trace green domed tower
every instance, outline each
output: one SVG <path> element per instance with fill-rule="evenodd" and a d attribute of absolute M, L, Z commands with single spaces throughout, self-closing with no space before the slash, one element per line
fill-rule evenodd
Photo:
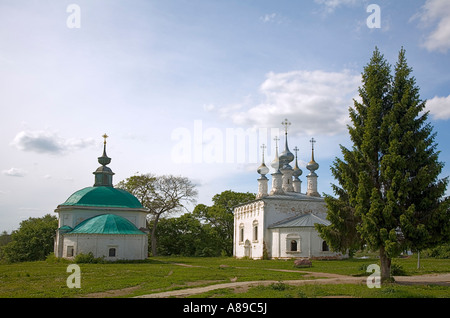
<path fill-rule="evenodd" d="M 112 178 L 114 174 L 107 165 L 112 161 L 106 154 L 106 140 L 107 136 L 105 133 L 104 140 L 103 155 L 97 159 L 101 166 L 94 172 L 95 178 L 94 185 L 76 191 L 63 203 L 57 206 L 55 210 L 59 215 L 59 226 L 55 242 L 55 257 L 72 258 L 81 253 L 85 254 L 92 252 L 95 257 L 104 257 L 109 260 L 124 259 L 145 259 L 148 254 L 148 238 L 146 224 L 146 217 L 149 209 L 144 208 L 137 198 L 127 191 L 113 187 Z"/>

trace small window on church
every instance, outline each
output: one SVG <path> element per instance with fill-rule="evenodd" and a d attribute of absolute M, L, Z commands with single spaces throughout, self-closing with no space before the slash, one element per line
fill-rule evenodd
<path fill-rule="evenodd" d="M 116 255 L 116 248 L 109 248 L 109 257 L 115 257 Z"/>
<path fill-rule="evenodd" d="M 326 242 L 327 241 L 323 241 L 322 246 L 322 251 L 329 251 L 329 248 Z"/>
<path fill-rule="evenodd" d="M 291 242 L 290 251 L 297 251 L 297 242 L 296 240 L 292 240 Z"/>
<path fill-rule="evenodd" d="M 242 224 L 241 224 L 239 228 L 239 242 L 243 243 L 242 242 L 244 241 L 244 228 Z"/>
<path fill-rule="evenodd" d="M 253 223 L 253 241 L 257 241 L 258 239 L 258 222 L 255 220 Z"/>
<path fill-rule="evenodd" d="M 73 257 L 74 255 L 74 246 L 67 246 L 67 257 Z"/>

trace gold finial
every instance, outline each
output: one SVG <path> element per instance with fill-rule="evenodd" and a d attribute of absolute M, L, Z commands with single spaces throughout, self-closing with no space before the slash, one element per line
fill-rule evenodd
<path fill-rule="evenodd" d="M 106 146 L 106 140 L 109 136 L 105 133 L 102 137 L 104 138 L 104 143 Z"/>

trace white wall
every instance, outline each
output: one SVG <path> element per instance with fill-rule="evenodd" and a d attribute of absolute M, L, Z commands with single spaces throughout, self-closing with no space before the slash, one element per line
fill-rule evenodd
<path fill-rule="evenodd" d="M 323 198 L 311 197 L 301 194 L 289 194 L 287 195 L 278 195 L 270 196 L 236 207 L 234 211 L 234 256 L 240 258 L 249 254 L 249 247 L 246 248 L 246 242 L 251 244 L 250 257 L 256 259 L 262 258 L 263 254 L 263 240 L 266 244 L 266 247 L 269 257 L 303 257 L 328 256 L 335 255 L 331 252 L 322 252 L 322 240 L 314 228 L 302 228 L 284 229 L 286 228 L 269 229 L 268 227 L 276 223 L 289 218 L 312 212 L 322 218 L 326 219 L 326 207 Z M 300 252 L 296 253 L 290 253 L 286 247 L 287 235 L 295 233 L 300 237 Z M 258 222 L 258 236 L 257 240 L 253 240 L 253 226 L 254 222 Z M 240 240 L 240 230 L 243 226 L 244 231 L 243 240 Z"/>
<path fill-rule="evenodd" d="M 251 256 L 247 254 L 250 253 L 252 258 L 262 258 L 263 254 L 264 217 L 264 203 L 262 200 L 258 200 L 234 210 L 235 211 L 234 224 L 234 256 L 238 257 Z M 257 224 L 257 237 L 254 237 L 254 228 Z M 251 244 L 250 251 L 245 246 L 246 242 Z M 241 239 L 241 229 L 244 229 L 243 237 Z"/>
<path fill-rule="evenodd" d="M 339 255 L 331 251 L 322 251 L 322 247 L 323 239 L 320 237 L 318 232 L 312 227 L 297 227 L 295 228 L 277 228 L 271 230 L 273 246 L 272 255 L 273 258 L 300 258 L 331 257 L 335 257 Z M 297 241 L 297 251 L 293 252 L 290 249 L 290 244 L 292 240 Z"/>
<path fill-rule="evenodd" d="M 113 260 L 124 259 L 131 260 L 146 259 L 148 255 L 148 235 L 112 235 L 90 234 L 64 234 L 63 253 L 63 257 L 68 258 L 67 254 L 68 246 L 73 246 L 75 256 L 81 253 L 85 254 L 92 252 L 96 258 L 101 257 L 105 257 L 106 260 Z M 109 248 L 116 248 L 116 257 L 109 257 Z"/>

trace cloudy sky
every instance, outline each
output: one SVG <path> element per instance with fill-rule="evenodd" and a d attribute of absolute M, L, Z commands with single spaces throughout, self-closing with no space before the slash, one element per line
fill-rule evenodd
<path fill-rule="evenodd" d="M 304 190 L 306 185 L 304 164 L 310 159 L 310 138 L 315 137 L 320 192 L 332 194 L 330 184 L 334 182 L 329 169 L 334 158 L 340 155 L 339 144 L 348 145 L 348 108 L 356 97 L 362 71 L 377 46 L 393 66 L 401 47 L 405 47 L 409 65 L 413 68 L 422 99 L 426 99 L 442 163 L 450 162 L 450 0 L 371 1 L 357 0 L 195 0 L 139 1 L 95 0 L 47 1 L 3 0 L 0 4 L 0 99 L 2 114 L 0 141 L 0 231 L 17 229 L 21 220 L 51 213 L 75 191 L 93 185 L 97 159 L 101 155 L 104 132 L 109 135 L 107 148 L 115 183 L 137 173 L 174 174 L 188 177 L 196 183 L 199 192 L 198 203 L 210 204 L 212 196 L 225 190 L 256 192 L 261 143 L 267 144 L 266 163 L 273 159 L 275 148 L 273 138 L 281 132 L 281 122 L 287 117 L 292 124 L 289 128 L 289 148 L 298 147 Z M 450 168 L 446 166 L 441 177 L 449 175 Z"/>

